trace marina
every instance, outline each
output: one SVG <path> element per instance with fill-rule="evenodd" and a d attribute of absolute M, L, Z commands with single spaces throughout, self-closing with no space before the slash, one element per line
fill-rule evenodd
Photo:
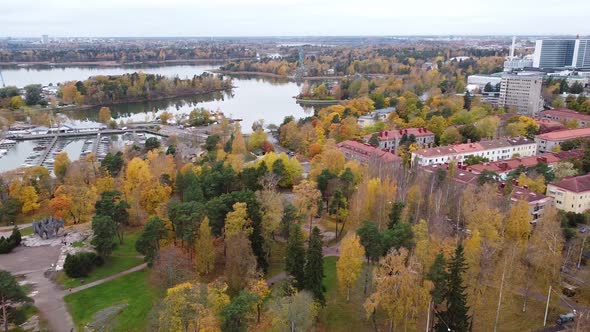
<path fill-rule="evenodd" d="M 0 172 L 8 171 L 13 169 L 42 166 L 53 172 L 53 166 L 56 156 L 64 151 L 68 154 L 69 159 L 73 161 L 93 153 L 100 162 L 112 150 L 121 150 L 126 146 L 136 144 L 142 146 L 148 137 L 163 137 L 167 136 L 148 129 L 135 128 L 123 129 L 110 129 L 91 131 L 80 131 L 75 128 L 70 132 L 64 132 L 56 134 L 45 133 L 41 134 L 33 134 L 29 131 L 20 131 L 18 135 L 12 135 L 10 139 L 0 140 Z"/>

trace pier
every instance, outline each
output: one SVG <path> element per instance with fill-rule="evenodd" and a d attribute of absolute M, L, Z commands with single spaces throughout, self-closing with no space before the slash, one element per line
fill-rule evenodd
<path fill-rule="evenodd" d="M 155 135 L 162 137 L 168 137 L 168 135 L 154 131 L 149 129 L 137 128 L 130 128 L 125 130 L 121 129 L 106 129 L 98 131 L 79 131 L 60 133 L 38 134 L 21 134 L 13 136 L 12 139 L 18 141 L 31 140 L 35 140 L 47 138 L 58 138 L 81 137 L 87 137 L 101 135 L 116 135 L 128 133 L 137 133 L 137 132 L 150 134 Z"/>

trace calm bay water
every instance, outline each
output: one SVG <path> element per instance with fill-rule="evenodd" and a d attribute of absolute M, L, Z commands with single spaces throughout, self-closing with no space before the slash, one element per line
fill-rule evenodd
<path fill-rule="evenodd" d="M 215 93 L 185 98 L 177 98 L 159 101 L 114 105 L 110 107 L 113 118 L 118 122 L 140 122 L 151 121 L 165 111 L 177 115 L 190 113 L 195 107 L 204 107 L 214 111 L 221 110 L 226 116 L 236 119 L 242 119 L 242 130 L 249 133 L 253 122 L 263 118 L 265 124 L 280 124 L 285 116 L 293 115 L 297 119 L 311 114 L 311 109 L 306 110 L 295 102 L 294 98 L 300 91 L 298 84 L 287 80 L 272 78 L 237 75 L 232 77 L 234 88 L 232 92 Z M 174 77 L 186 78 L 201 74 L 206 71 L 216 67 L 216 65 L 178 65 L 174 66 L 150 67 L 76 67 L 15 68 L 1 69 L 6 84 L 21 87 L 30 84 L 55 84 L 67 81 L 86 79 L 91 76 L 124 74 L 137 71 Z M 21 165 L 32 151 L 33 143 L 23 142 L 10 150 L 8 154 L 0 159 L 0 172 L 16 168 Z M 97 122 L 98 108 L 90 110 L 64 113 L 74 125 L 79 124 L 87 125 Z M 65 150 L 72 160 L 79 157 L 78 148 L 79 142 L 71 142 Z"/>

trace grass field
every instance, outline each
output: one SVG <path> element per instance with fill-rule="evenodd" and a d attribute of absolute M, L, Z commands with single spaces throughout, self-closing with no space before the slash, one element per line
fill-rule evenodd
<path fill-rule="evenodd" d="M 24 228 L 20 230 L 21 236 L 25 236 L 30 235 L 33 233 L 33 229 L 32 226 L 30 226 L 25 228 Z"/>
<path fill-rule="evenodd" d="M 269 261 L 269 266 L 267 274 L 268 277 L 272 277 L 284 271 L 285 265 L 286 243 L 282 242 L 274 241 L 271 244 L 271 255 Z"/>
<path fill-rule="evenodd" d="M 99 311 L 113 306 L 114 305 L 124 303 L 128 306 L 115 318 L 112 331 L 144 331 L 147 319 L 146 318 L 154 303 L 157 298 L 157 292 L 148 283 L 148 271 L 138 271 L 80 292 L 69 295 L 64 298 L 75 324 L 79 330 L 83 330 L 83 326 L 93 320 L 93 315 Z"/>
<path fill-rule="evenodd" d="M 69 278 L 63 271 L 57 274 L 56 281 L 59 283 L 65 288 L 70 288 L 77 287 L 90 282 L 95 281 L 126 270 L 143 263 L 143 259 L 138 256 L 140 254 L 135 251 L 135 243 L 140 233 L 140 230 L 132 230 L 125 235 L 123 244 L 118 243 L 112 255 L 106 259 L 104 265 L 95 268 L 88 277 L 75 279 Z M 76 247 L 76 243 L 74 243 L 74 247 Z"/>
<path fill-rule="evenodd" d="M 336 267 L 337 257 L 324 257 L 324 274 L 325 272 L 324 285 L 326 288 L 326 298 L 327 304 L 320 314 L 319 321 L 320 329 L 327 331 L 369 331 L 373 329 L 372 325 L 366 318 L 366 314 L 363 306 L 365 299 L 363 292 L 364 288 L 364 271 L 361 275 L 355 286 L 351 291 L 350 301 L 346 303 L 346 293 L 339 289 L 336 273 Z"/>

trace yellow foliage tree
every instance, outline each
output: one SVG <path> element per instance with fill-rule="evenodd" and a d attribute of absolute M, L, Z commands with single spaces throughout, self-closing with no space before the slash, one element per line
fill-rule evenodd
<path fill-rule="evenodd" d="M 206 216 L 199 226 L 198 235 L 195 244 L 195 251 L 196 255 L 195 260 L 197 273 L 198 275 L 205 274 L 209 274 L 213 270 L 215 261 L 215 250 L 213 240 L 209 223 L 209 220 Z"/>
<path fill-rule="evenodd" d="M 365 253 L 364 247 L 361 245 L 359 237 L 355 234 L 348 236 L 341 241 L 340 251 L 341 254 L 337 262 L 337 276 L 341 289 L 346 289 L 346 297 L 347 303 L 350 299 L 350 290 L 358 278 L 360 274 Z"/>

